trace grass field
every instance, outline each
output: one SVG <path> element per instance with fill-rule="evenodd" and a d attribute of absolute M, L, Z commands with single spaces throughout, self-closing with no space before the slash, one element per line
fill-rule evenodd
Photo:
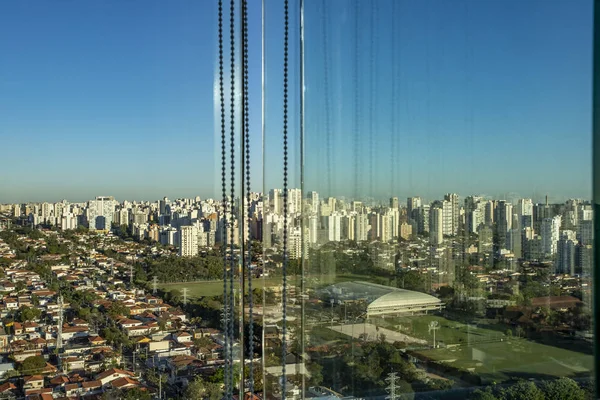
<path fill-rule="evenodd" d="M 470 346 L 462 346 L 454 348 L 435 349 L 419 351 L 418 353 L 432 360 L 449 362 L 457 367 L 474 368 L 476 373 L 488 381 L 502 381 L 514 376 L 523 378 L 551 376 L 569 376 L 591 371 L 593 364 L 593 356 L 560 348 L 537 343 L 523 339 L 512 339 L 498 342 L 477 344 Z"/>
<path fill-rule="evenodd" d="M 197 298 L 205 296 L 217 296 L 223 294 L 223 281 L 219 280 L 215 280 L 213 281 L 190 282 L 184 283 L 168 283 L 159 285 L 159 288 L 167 292 L 174 289 L 181 291 L 186 287 L 188 290 L 188 297 L 193 298 Z M 253 288 L 260 288 L 281 285 L 281 277 L 275 278 L 265 278 L 253 279 Z M 236 278 L 234 285 L 235 288 L 239 288 L 239 282 Z"/>
<path fill-rule="evenodd" d="M 420 316 L 413 316 L 379 319 L 374 321 L 379 325 L 405 334 L 414 337 L 431 341 L 433 336 L 429 328 L 429 324 L 433 321 L 437 321 L 438 327 L 435 332 L 436 338 L 436 342 L 442 342 L 446 344 L 464 344 L 499 340 L 506 335 L 496 330 L 487 329 L 468 325 L 460 322 L 450 320 L 440 316 L 430 315 L 422 315 Z"/>
<path fill-rule="evenodd" d="M 216 296 L 222 294 L 223 288 L 223 282 L 220 280 L 214 280 L 212 281 L 186 282 L 180 283 L 169 283 L 159 284 L 158 287 L 166 291 L 176 289 L 181 291 L 184 287 L 188 289 L 188 297 L 195 298 L 206 296 Z M 332 283 L 338 282 L 355 281 L 367 281 L 375 283 L 385 283 L 383 278 L 373 276 L 369 276 L 349 274 L 342 274 L 334 277 Z M 263 278 L 253 279 L 253 287 L 260 287 L 281 286 L 282 282 L 282 277 L 267 277 Z M 292 276 L 288 278 L 288 285 L 299 285 L 299 276 Z M 319 280 L 309 280 L 307 285 L 310 288 L 319 283 Z M 239 288 L 239 282 L 236 278 L 234 286 Z"/>

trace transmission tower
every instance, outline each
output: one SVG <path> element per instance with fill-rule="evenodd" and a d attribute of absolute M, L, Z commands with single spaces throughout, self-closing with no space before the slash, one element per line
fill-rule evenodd
<path fill-rule="evenodd" d="M 134 275 L 133 270 L 133 265 L 130 265 L 130 284 L 133 284 L 133 279 Z"/>
<path fill-rule="evenodd" d="M 390 394 L 384 398 L 390 400 L 395 400 L 400 399 L 400 393 L 397 392 L 399 388 L 398 389 L 397 381 L 399 378 L 396 372 L 391 372 L 385 380 L 388 384 L 387 388 L 386 386 L 386 391 Z"/>
<path fill-rule="evenodd" d="M 188 288 L 183 288 L 183 305 L 185 306 L 187 303 L 187 296 Z"/>
<path fill-rule="evenodd" d="M 157 276 L 153 276 L 153 294 L 156 294 L 157 292 L 157 286 L 158 280 Z"/>

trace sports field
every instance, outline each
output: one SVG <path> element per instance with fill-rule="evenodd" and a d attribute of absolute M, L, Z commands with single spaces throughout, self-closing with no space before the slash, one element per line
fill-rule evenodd
<path fill-rule="evenodd" d="M 182 289 L 187 288 L 189 298 L 196 298 L 206 296 L 217 296 L 223 293 L 223 282 L 220 280 L 213 280 L 209 281 L 184 282 L 176 283 L 169 283 L 159 284 L 158 287 L 166 291 L 176 289 L 182 291 Z M 367 281 L 377 283 L 384 283 L 382 278 L 374 276 L 367 276 L 351 274 L 342 274 L 334 277 L 335 282 L 356 281 Z M 282 277 L 266 277 L 264 278 L 253 278 L 253 287 L 258 288 L 277 286 L 282 286 Z M 307 279 L 307 287 L 317 286 L 320 280 L 320 276 L 316 275 L 313 279 Z M 288 285 L 299 285 L 299 276 L 290 276 L 288 279 Z M 239 281 L 237 278 L 234 283 L 234 287 L 239 288 Z"/>
<path fill-rule="evenodd" d="M 418 351 L 418 353 L 432 360 L 447 362 L 458 367 L 469 368 L 475 368 L 475 372 L 487 381 L 501 381 L 513 377 L 519 377 L 570 376 L 591 371 L 593 366 L 593 359 L 591 355 L 542 344 L 523 339 L 513 339 L 496 342 L 482 343 L 466 346 L 460 346 L 453 348 L 443 348 Z"/>
<path fill-rule="evenodd" d="M 506 336 L 497 330 L 483 328 L 473 325 L 468 325 L 461 322 L 450 320 L 441 316 L 433 315 L 423 315 L 419 316 L 414 316 L 387 318 L 383 319 L 379 318 L 372 321 L 377 325 L 417 338 L 426 340 L 431 343 L 433 339 L 433 332 L 429 325 L 434 321 L 438 324 L 435 330 L 435 337 L 436 343 L 453 344 L 470 344 L 482 342 L 499 341 Z"/>
<path fill-rule="evenodd" d="M 159 284 L 159 289 L 160 288 L 167 292 L 174 289 L 181 291 L 186 287 L 188 290 L 188 297 L 193 298 L 197 298 L 207 296 L 217 296 L 223 294 L 223 281 L 219 280 L 213 280 L 211 281 L 202 281 L 178 283 Z M 274 286 L 281 286 L 282 282 L 281 276 L 276 278 L 257 278 L 253 279 L 253 288 L 260 288 Z M 239 289 L 239 281 L 236 279 L 234 283 L 234 287 Z"/>

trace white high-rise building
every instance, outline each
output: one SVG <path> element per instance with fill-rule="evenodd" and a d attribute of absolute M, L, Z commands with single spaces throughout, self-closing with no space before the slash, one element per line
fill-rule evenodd
<path fill-rule="evenodd" d="M 442 203 L 442 219 L 443 217 L 442 227 L 443 235 L 449 235 L 447 236 L 453 235 L 453 205 L 451 201 L 444 200 Z"/>
<path fill-rule="evenodd" d="M 546 256 L 550 256 L 555 254 L 557 250 L 557 243 L 559 239 L 561 220 L 561 216 L 556 216 L 552 218 L 547 218 L 543 219 L 541 227 L 541 231 L 542 245 L 543 251 Z"/>
<path fill-rule="evenodd" d="M 302 257 L 302 233 L 300 227 L 291 227 L 289 234 L 289 258 L 296 259 Z"/>
<path fill-rule="evenodd" d="M 90 200 L 88 204 L 87 213 L 87 218 L 90 230 L 98 230 L 109 231 L 111 228 L 113 215 L 115 210 L 116 202 L 112 196 L 99 196 L 94 200 Z"/>
<path fill-rule="evenodd" d="M 368 239 L 369 225 L 368 218 L 367 214 L 357 214 L 355 220 L 355 238 L 356 242 L 369 240 Z"/>
<path fill-rule="evenodd" d="M 288 189 L 288 214 L 294 214 L 301 213 L 302 209 L 302 194 L 300 189 L 293 188 L 295 189 Z"/>
<path fill-rule="evenodd" d="M 198 243 L 198 229 L 194 226 L 181 226 L 179 232 L 180 245 L 179 248 L 179 255 L 183 257 L 191 257 L 197 255 L 199 250 Z"/>
<path fill-rule="evenodd" d="M 459 195 L 451 193 L 453 194 L 445 194 L 445 200 L 451 204 L 451 217 L 450 215 L 451 223 L 451 231 L 450 235 L 455 235 L 458 233 L 459 225 L 460 210 L 459 201 Z"/>
<path fill-rule="evenodd" d="M 270 208 L 271 212 L 278 215 L 282 214 L 282 208 L 283 210 L 282 201 L 282 196 L 281 189 L 272 189 L 269 194 L 269 198 Z"/>
<path fill-rule="evenodd" d="M 392 238 L 392 215 L 387 213 L 386 214 L 378 215 L 379 219 L 379 237 L 382 242 L 389 242 Z"/>
<path fill-rule="evenodd" d="M 319 196 L 318 192 L 314 191 L 311 191 L 308 196 L 309 201 L 311 206 L 311 210 L 314 215 L 318 215 L 319 211 Z"/>
<path fill-rule="evenodd" d="M 328 217 L 328 241 L 341 241 L 341 215 L 337 213 L 333 213 Z"/>
<path fill-rule="evenodd" d="M 355 240 L 355 217 L 354 213 L 349 215 L 344 215 L 342 218 L 342 240 Z"/>
<path fill-rule="evenodd" d="M 440 245 L 443 241 L 443 209 L 438 207 L 430 208 L 429 217 L 429 228 L 430 240 L 431 244 L 436 245 Z"/>
<path fill-rule="evenodd" d="M 64 230 L 73 230 L 77 228 L 77 216 L 74 215 L 70 213 L 64 213 L 62 217 L 61 218 L 61 229 Z"/>
<path fill-rule="evenodd" d="M 317 215 L 313 215 L 308 218 L 308 243 L 311 244 L 316 244 L 318 240 L 319 219 Z"/>
<path fill-rule="evenodd" d="M 532 199 L 519 199 L 518 201 L 516 213 L 520 216 L 519 217 L 526 215 L 527 216 L 533 216 L 533 204 Z"/>

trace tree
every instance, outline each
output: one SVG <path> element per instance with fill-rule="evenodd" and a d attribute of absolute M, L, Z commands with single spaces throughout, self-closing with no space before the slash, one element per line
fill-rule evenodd
<path fill-rule="evenodd" d="M 498 399 L 494 394 L 491 388 L 487 386 L 484 390 L 478 389 L 473 392 L 469 398 L 469 399 L 474 400 L 498 400 Z"/>
<path fill-rule="evenodd" d="M 107 311 L 108 315 L 112 317 L 113 319 L 119 316 L 124 316 L 128 317 L 130 315 L 130 311 L 128 307 L 122 302 L 118 301 L 114 301 L 116 302 L 111 303 L 108 308 Z"/>
<path fill-rule="evenodd" d="M 41 356 L 32 356 L 25 359 L 17 368 L 22 374 L 27 375 L 33 375 L 41 373 L 46 366 L 46 360 Z"/>
<path fill-rule="evenodd" d="M 141 389 L 136 387 L 137 388 L 126 389 L 128 390 L 122 390 L 119 396 L 119 400 L 151 400 L 152 398 L 151 394 L 146 390 Z"/>
<path fill-rule="evenodd" d="M 574 380 L 566 377 L 563 377 L 555 380 L 543 382 L 540 386 L 541 390 L 547 399 L 568 400 L 586 400 L 586 394 L 584 390 L 580 388 Z"/>
<path fill-rule="evenodd" d="M 15 286 L 17 292 L 20 292 L 26 289 L 27 287 L 26 283 L 22 281 L 18 281 Z"/>
<path fill-rule="evenodd" d="M 185 398 L 192 400 L 200 400 L 204 399 L 213 400 L 219 400 L 222 398 L 222 394 L 221 385 L 218 383 L 205 382 L 202 378 L 198 377 L 189 384 L 185 392 Z"/>
<path fill-rule="evenodd" d="M 33 321 L 38 320 L 40 317 L 42 312 L 41 310 L 37 308 L 33 308 L 25 306 L 22 306 L 19 310 L 19 318 L 18 318 L 20 322 Z"/>
<path fill-rule="evenodd" d="M 545 400 L 544 393 L 532 382 L 523 381 L 519 381 L 518 383 L 500 391 L 503 400 Z"/>

